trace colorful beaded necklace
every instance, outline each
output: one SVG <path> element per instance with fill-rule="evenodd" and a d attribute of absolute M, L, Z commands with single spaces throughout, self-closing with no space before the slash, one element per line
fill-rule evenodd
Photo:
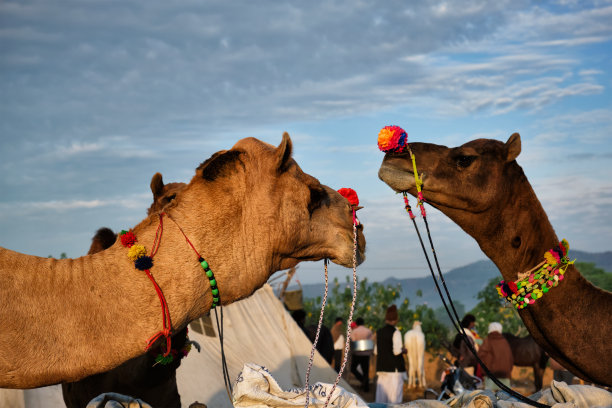
<path fill-rule="evenodd" d="M 173 361 L 173 357 L 171 345 L 171 336 L 172 328 L 169 310 L 164 294 L 149 270 L 153 267 L 153 258 L 159 248 L 163 231 L 163 217 L 166 213 L 159 213 L 160 222 L 156 232 L 154 241 L 150 255 L 147 255 L 147 250 L 143 245 L 137 244 L 137 238 L 133 232 L 122 230 L 120 233 L 120 240 L 123 246 L 129 249 L 128 254 L 128 258 L 134 262 L 135 268 L 144 272 L 153 284 L 160 300 L 162 311 L 162 330 L 157 333 L 148 340 L 145 350 L 149 350 L 158 339 L 162 337 L 166 338 L 166 351 L 159 354 L 156 358 L 156 362 L 165 365 Z M 198 257 L 199 264 L 203 268 L 211 286 L 212 302 L 211 309 L 220 305 L 220 298 L 216 280 L 212 271 L 209 266 L 208 262 L 201 256 L 187 237 L 179 225 L 168 214 L 168 218 L 174 222 L 189 244 Z M 191 348 L 186 346 L 179 352 L 174 350 L 177 356 L 186 356 Z"/>
<path fill-rule="evenodd" d="M 576 261 L 569 261 L 567 254 L 569 247 L 567 240 L 563 239 L 557 246 L 546 252 L 544 256 L 545 260 L 529 271 L 519 274 L 518 279 L 514 281 L 507 282 L 503 280 L 496 286 L 499 296 L 503 298 L 518 310 L 524 308 L 533 303 L 540 298 L 552 288 L 558 286 L 559 282 L 564 279 L 564 275 L 568 267 Z"/>

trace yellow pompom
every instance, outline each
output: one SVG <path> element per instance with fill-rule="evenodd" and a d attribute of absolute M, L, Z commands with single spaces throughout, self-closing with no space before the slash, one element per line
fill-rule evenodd
<path fill-rule="evenodd" d="M 555 265 L 557 264 L 557 260 L 550 252 L 546 252 L 544 257 L 545 257 L 546 262 L 550 265 Z"/>
<path fill-rule="evenodd" d="M 146 250 L 144 246 L 139 244 L 136 244 L 131 247 L 130 248 L 128 252 L 128 258 L 134 261 L 146 255 Z"/>

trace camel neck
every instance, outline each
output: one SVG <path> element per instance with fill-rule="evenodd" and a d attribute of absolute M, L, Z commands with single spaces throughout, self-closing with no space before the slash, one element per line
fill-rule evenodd
<path fill-rule="evenodd" d="M 477 228 L 482 230 L 472 235 L 476 238 L 483 252 L 496 264 L 505 280 L 516 280 L 519 273 L 530 270 L 542 261 L 545 252 L 558 245 L 559 240 L 541 204 L 527 179 L 521 172 L 520 182 L 512 184 L 504 199 L 498 200 L 498 204 L 483 213 L 477 215 Z"/>
<path fill-rule="evenodd" d="M 519 273 L 526 272 L 544 260 L 544 253 L 559 244 L 559 240 L 542 206 L 522 171 L 518 182 L 514 180 L 503 199 L 498 200 L 499 205 L 477 216 L 481 219 L 470 235 L 476 238 L 481 248 L 497 266 L 505 281 L 516 280 Z M 573 337 L 586 339 L 591 336 L 589 325 L 577 325 L 576 322 L 585 320 L 585 312 L 603 316 L 608 316 L 612 307 L 605 293 L 588 282 L 572 264 L 565 273 L 564 280 L 533 304 L 518 311 L 526 327 L 539 344 L 544 345 L 550 354 L 568 369 L 585 379 L 591 378 L 580 354 L 581 350 L 571 350 L 566 347 L 566 331 L 571 328 Z M 589 338 L 590 346 L 602 350 L 610 347 L 605 345 L 603 335 L 602 339 Z M 570 245 L 569 256 L 571 260 L 571 237 L 567 237 Z"/>
<path fill-rule="evenodd" d="M 0 298 L 4 299 L 19 294 L 20 302 L 6 302 L 2 316 L 14 317 L 2 320 L 2 332 L 14 339 L 18 336 L 36 340 L 39 346 L 20 349 L 18 353 L 11 353 L 9 347 L 0 347 L 0 382 L 18 388 L 42 385 L 49 378 L 71 381 L 99 371 L 101 367 L 109 369 L 144 352 L 148 340 L 162 329 L 162 313 L 158 296 L 154 287 L 143 271 L 137 270 L 127 256 L 128 250 L 117 241 L 113 246 L 103 252 L 74 259 L 55 260 L 26 255 L 0 248 L 0 281 L 7 283 L 0 286 Z M 170 251 L 177 239 L 165 231 L 159 251 L 155 258 L 151 273 L 165 294 L 171 317 L 173 329 L 179 329 L 205 310 L 204 288 L 198 264 L 195 260 Z M 139 241 L 149 249 L 154 240 L 156 227 L 154 218 L 148 218 L 135 228 Z M 43 362 L 49 370 L 41 370 L 35 365 L 22 367 L 22 361 Z M 19 369 L 25 373 L 17 382 L 11 383 L 10 373 Z M 0 344 L 4 344 L 4 338 L 0 337 Z M 44 353 L 52 348 L 54 353 Z"/>

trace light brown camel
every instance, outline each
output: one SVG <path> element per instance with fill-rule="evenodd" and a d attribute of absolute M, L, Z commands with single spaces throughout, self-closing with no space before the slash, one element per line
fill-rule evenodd
<path fill-rule="evenodd" d="M 242 139 L 229 150 L 216 153 L 198 167 L 191 181 L 164 210 L 166 214 L 162 237 L 151 272 L 165 295 L 173 328 L 177 331 L 208 311 L 212 305 L 211 284 L 178 226 L 207 261 L 216 278 L 222 304 L 228 304 L 247 297 L 264 284 L 273 272 L 295 266 L 298 262 L 328 258 L 338 264 L 349 267 L 353 266 L 353 233 L 352 214 L 348 200 L 303 171 L 291 157 L 292 144 L 288 134 L 284 134 L 279 146 L 275 147 L 253 138 Z M 105 251 L 75 259 L 57 260 L 25 255 L 0 247 L 0 387 L 27 388 L 77 380 L 96 373 L 110 370 L 127 360 L 143 353 L 148 340 L 162 329 L 162 313 L 158 296 L 151 282 L 127 257 L 127 249 L 118 242 Z M 160 222 L 159 216 L 152 214 L 133 228 L 138 241 L 150 251 Z M 357 263 L 364 259 L 365 244 L 362 229 L 358 228 Z"/>
<path fill-rule="evenodd" d="M 409 147 L 415 155 L 417 167 L 423 178 L 423 193 L 427 202 L 444 213 L 476 240 L 483 251 L 496 265 L 506 281 L 515 281 L 519 273 L 530 270 L 543 260 L 545 252 L 558 245 L 559 241 L 546 214 L 516 159 L 521 150 L 520 136 L 515 133 L 504 143 L 496 140 L 478 139 L 455 148 L 423 143 L 410 143 Z M 565 367 L 585 380 L 612 386 L 612 293 L 593 287 L 572 264 L 565 274 L 565 279 L 533 304 L 519 311 L 520 316 L 536 342 Z M 397 192 L 406 191 L 413 195 L 417 194 L 409 152 L 387 153 L 379 170 L 379 178 Z"/>

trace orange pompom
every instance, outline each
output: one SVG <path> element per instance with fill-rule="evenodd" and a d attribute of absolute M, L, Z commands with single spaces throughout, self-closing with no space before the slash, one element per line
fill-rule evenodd
<path fill-rule="evenodd" d="M 397 152 L 403 149 L 407 142 L 407 134 L 401 127 L 397 126 L 387 126 L 382 128 L 378 136 L 378 146 L 380 150 L 386 153 L 389 152 Z"/>

